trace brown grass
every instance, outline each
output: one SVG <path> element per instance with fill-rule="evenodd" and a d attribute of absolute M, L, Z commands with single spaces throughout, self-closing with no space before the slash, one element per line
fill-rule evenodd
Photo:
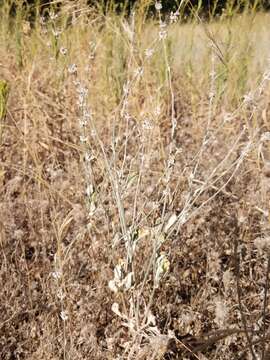
<path fill-rule="evenodd" d="M 62 27 L 55 19 L 45 26 L 19 33 L 7 30 L 7 24 L 3 22 L 0 38 L 0 78 L 8 81 L 11 87 L 0 155 L 0 230 L 1 238 L 0 284 L 0 359 L 248 359 L 257 356 L 266 359 L 270 356 L 268 323 L 269 311 L 266 275 L 269 252 L 269 135 L 270 126 L 269 47 L 269 14 L 245 15 L 207 25 L 198 24 L 170 25 L 167 39 L 158 39 L 159 23 L 142 23 L 135 18 L 134 24 L 115 16 L 105 18 L 94 13 L 88 18 L 81 16 L 56 39 L 50 30 Z M 148 60 L 145 49 L 154 48 L 154 54 Z M 78 70 L 72 74 L 68 71 L 71 64 L 76 64 Z M 57 54 L 61 47 L 67 48 L 67 55 Z M 81 88 L 88 88 L 88 95 Z"/>

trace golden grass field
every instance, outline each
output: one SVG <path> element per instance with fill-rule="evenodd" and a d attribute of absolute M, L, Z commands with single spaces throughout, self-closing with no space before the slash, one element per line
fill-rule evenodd
<path fill-rule="evenodd" d="M 157 5 L 157 19 L 146 19 L 143 0 L 129 19 L 109 12 L 106 17 L 97 10 L 87 10 L 80 2 L 67 2 L 61 14 L 52 14 L 45 22 L 38 18 L 33 29 L 20 11 L 12 20 L 8 15 L 8 7 L 0 7 L 0 140 L 0 360 L 65 359 L 199 359 L 203 360 L 270 359 L 269 296 L 270 244 L 269 208 L 270 172 L 270 14 L 250 11 L 204 22 L 197 18 L 187 21 L 164 15 Z"/>

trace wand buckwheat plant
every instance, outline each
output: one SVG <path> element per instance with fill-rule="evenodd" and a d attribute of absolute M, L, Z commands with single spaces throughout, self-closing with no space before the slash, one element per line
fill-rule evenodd
<path fill-rule="evenodd" d="M 252 133 L 247 126 L 239 126 L 226 140 L 217 156 L 212 155 L 217 151 L 226 126 L 238 116 L 243 105 L 224 117 L 218 117 L 219 105 L 216 95 L 216 65 L 220 58 L 216 54 L 215 43 L 210 42 L 209 88 L 204 107 L 204 122 L 200 126 L 196 146 L 188 153 L 184 152 L 180 134 L 184 120 L 177 110 L 176 94 L 170 45 L 170 27 L 162 13 L 162 2 L 155 2 L 158 20 L 152 36 L 145 45 L 139 35 L 137 14 L 135 10 L 128 20 L 114 21 L 110 18 L 106 19 L 105 34 L 116 36 L 120 45 L 121 59 L 113 71 L 120 67 L 122 72 L 108 76 L 108 83 L 114 91 L 111 102 L 100 97 L 100 102 L 105 102 L 106 108 L 99 107 L 93 102 L 98 90 L 97 83 L 83 76 L 86 67 L 88 76 L 94 80 L 95 62 L 102 51 L 102 43 L 95 47 L 96 53 L 88 57 L 89 63 L 82 66 L 70 64 L 68 70 L 76 90 L 77 105 L 85 182 L 85 196 L 88 215 L 88 233 L 96 231 L 100 234 L 102 230 L 106 233 L 106 245 L 112 274 L 107 283 L 110 292 L 111 310 L 123 326 L 123 348 L 118 355 L 128 359 L 139 358 L 150 351 L 153 343 L 157 346 L 156 356 L 163 357 L 171 339 L 177 342 L 176 335 L 167 328 L 163 333 L 152 310 L 159 293 L 165 291 L 173 268 L 170 257 L 173 250 L 172 245 L 187 224 L 202 212 L 204 208 L 221 194 L 228 196 L 227 188 L 236 177 L 245 161 L 256 146 L 258 130 L 254 128 Z M 157 57 L 162 69 L 160 78 L 152 66 Z M 179 10 L 170 15 L 170 23 L 174 24 L 179 17 Z M 119 76 L 120 89 L 110 82 Z M 113 43 L 108 41 L 112 55 L 115 51 Z M 162 122 L 166 123 L 165 135 L 161 126 Z M 118 59 L 114 58 L 107 62 L 112 65 Z M 245 98 L 244 103 L 251 103 L 251 98 Z M 153 92 L 151 80 L 156 87 Z"/>
<path fill-rule="evenodd" d="M 111 139 L 104 142 L 103 129 L 97 129 L 97 113 L 94 117 L 89 110 L 89 100 L 94 89 L 82 84 L 73 65 L 69 71 L 75 74 L 80 120 L 80 141 L 85 148 L 84 171 L 86 178 L 86 190 L 90 223 L 94 226 L 96 206 L 93 202 L 95 192 L 94 173 L 91 167 L 91 147 L 98 149 L 98 160 L 103 167 L 103 172 L 108 181 L 104 181 L 99 187 L 97 204 L 110 212 L 117 208 L 116 221 L 113 225 L 114 235 L 111 226 L 108 232 L 112 245 L 114 261 L 113 277 L 108 281 L 108 286 L 115 298 L 111 310 L 125 322 L 124 326 L 129 330 L 129 338 L 125 345 L 125 357 L 132 358 L 139 354 L 139 350 L 147 340 L 151 344 L 150 335 L 156 334 L 157 339 L 161 336 L 160 329 L 151 330 L 156 321 L 151 312 L 155 300 L 156 292 L 162 287 L 170 273 L 169 244 L 172 236 L 179 233 L 184 225 L 207 204 L 226 188 L 253 147 L 254 139 L 249 139 L 241 150 L 241 145 L 247 129 L 242 129 L 229 144 L 229 150 L 218 164 L 212 164 L 203 176 L 201 163 L 215 144 L 222 126 L 213 129 L 213 119 L 215 115 L 215 65 L 216 59 L 213 50 L 211 56 L 210 83 L 207 121 L 200 147 L 191 162 L 191 166 L 178 170 L 177 160 L 182 154 L 182 150 L 177 141 L 177 132 L 181 122 L 175 111 L 175 96 L 172 71 L 168 51 L 169 27 L 162 18 L 162 4 L 158 1 L 155 6 L 159 20 L 157 37 L 140 56 L 140 39 L 136 38 L 136 12 L 131 15 L 130 23 L 122 22 L 127 53 L 122 96 L 109 116 L 112 120 L 108 122 Z M 150 96 L 151 102 L 158 104 L 150 113 L 147 99 L 141 107 L 139 115 L 136 115 L 136 93 L 145 80 L 147 70 L 146 65 L 159 50 L 162 54 L 166 77 L 164 82 L 160 85 L 165 96 L 169 103 L 170 132 L 169 143 L 162 148 L 165 154 L 164 168 L 159 170 L 159 175 L 153 185 L 146 185 L 148 181 L 147 171 L 152 171 L 153 157 L 161 155 L 152 140 L 157 136 L 159 130 L 160 108 L 164 106 L 158 97 Z M 185 196 L 181 196 L 179 183 L 172 186 L 178 176 L 184 178 L 188 187 Z M 214 193 L 195 207 L 195 205 L 208 190 L 215 188 Z M 182 209 L 176 214 L 175 210 L 179 196 L 182 200 Z M 158 194 L 152 208 L 148 210 L 151 196 Z M 151 91 L 145 82 L 145 91 L 150 95 Z M 236 151 L 240 151 L 240 155 L 235 157 Z M 172 334 L 166 338 L 168 342 Z M 109 194 L 106 185 L 110 188 Z M 175 14 L 173 22 L 177 19 Z M 109 209 L 105 202 L 109 203 Z M 136 139 L 136 143 L 131 142 Z"/>

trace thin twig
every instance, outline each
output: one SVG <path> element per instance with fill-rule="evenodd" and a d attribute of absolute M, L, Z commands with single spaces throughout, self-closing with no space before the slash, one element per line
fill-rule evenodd
<path fill-rule="evenodd" d="M 256 356 L 253 349 L 252 342 L 248 329 L 247 322 L 244 312 L 241 299 L 242 296 L 240 284 L 240 268 L 238 256 L 237 254 L 238 250 L 238 233 L 234 238 L 234 251 L 235 271 L 236 281 L 237 293 L 239 308 L 242 322 L 244 329 L 244 333 L 245 333 L 248 344 L 253 360 L 256 360 Z"/>
<path fill-rule="evenodd" d="M 267 295 L 269 286 L 269 282 L 270 264 L 270 255 L 268 252 L 267 268 L 266 273 L 266 277 L 264 287 L 264 292 L 263 311 L 262 317 L 263 321 L 263 325 L 262 348 L 262 352 L 261 359 L 264 360 L 265 358 L 266 339 L 266 317 L 267 299 Z"/>

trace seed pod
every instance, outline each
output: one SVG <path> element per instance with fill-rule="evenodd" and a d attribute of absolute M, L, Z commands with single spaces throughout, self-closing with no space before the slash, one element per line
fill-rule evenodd
<path fill-rule="evenodd" d="M 3 124 L 7 109 L 7 103 L 9 91 L 9 87 L 8 83 L 4 80 L 1 80 L 0 78 L 0 145 L 2 145 L 3 127 L 4 126 Z"/>
<path fill-rule="evenodd" d="M 5 117 L 6 113 L 7 106 L 7 102 L 9 91 L 9 87 L 8 83 L 4 80 L 0 80 L 0 120 L 1 120 Z"/>

